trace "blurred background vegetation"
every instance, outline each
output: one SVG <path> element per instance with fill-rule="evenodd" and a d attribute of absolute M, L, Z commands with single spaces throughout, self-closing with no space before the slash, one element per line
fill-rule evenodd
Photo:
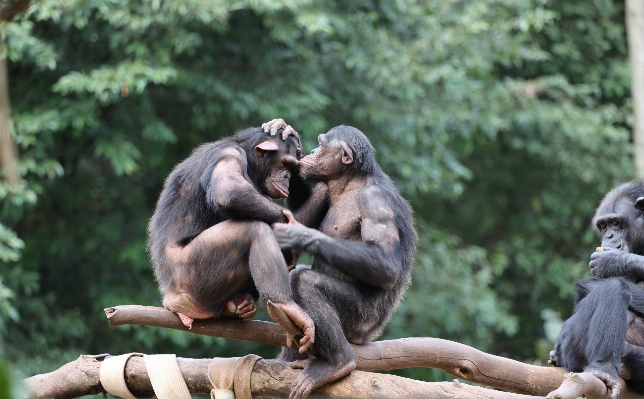
<path fill-rule="evenodd" d="M 341 123 L 363 129 L 376 148 L 378 160 L 414 208 L 420 239 L 411 289 L 382 337 L 433 336 L 462 342 L 488 352 L 544 365 L 561 323 L 572 312 L 573 280 L 588 276 L 587 261 L 598 242 L 589 224 L 594 208 L 607 190 L 633 176 L 630 130 L 632 122 L 623 1 L 604 0 L 431 0 L 418 2 L 397 0 L 316 1 L 308 0 L 41 0 L 1 28 L 7 51 L 12 112 L 22 182 L 16 191 L 0 179 L 0 355 L 9 367 L 25 376 L 53 370 L 83 353 L 174 353 L 187 357 L 239 356 L 251 353 L 274 357 L 277 348 L 159 329 L 131 327 L 109 328 L 102 308 L 120 304 L 161 305 L 146 248 L 146 225 L 167 175 L 196 145 L 232 134 L 236 130 L 281 116 L 302 134 L 306 150 L 313 149 L 317 135 Z M 441 377 L 429 370 L 406 370 L 400 374 L 428 380 Z"/>

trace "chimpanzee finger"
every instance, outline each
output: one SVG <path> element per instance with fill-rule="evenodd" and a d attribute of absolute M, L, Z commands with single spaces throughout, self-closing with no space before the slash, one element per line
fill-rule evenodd
<path fill-rule="evenodd" d="M 291 337 L 287 334 L 287 347 L 289 348 L 293 348 L 294 346 L 294 342 Z"/>
<path fill-rule="evenodd" d="M 252 307 L 252 306 L 240 313 L 240 317 L 246 320 L 253 318 L 256 315 L 257 311 L 256 307 Z"/>
<path fill-rule="evenodd" d="M 289 136 L 299 137 L 299 135 L 290 125 L 286 125 L 288 126 L 283 130 L 282 135 L 282 140 L 286 140 Z"/>
<path fill-rule="evenodd" d="M 300 344 L 299 353 L 305 353 L 313 343 L 313 342 L 308 336 L 304 336 L 300 341 Z"/>
<path fill-rule="evenodd" d="M 290 210 L 284 209 L 282 213 L 287 218 L 288 224 L 294 224 L 298 223 L 293 214 Z"/>
<path fill-rule="evenodd" d="M 271 121 L 264 123 L 261 126 L 265 133 L 268 133 L 270 130 L 270 128 L 272 125 L 278 119 L 272 119 Z"/>
<path fill-rule="evenodd" d="M 271 136 L 275 136 L 276 135 L 278 130 L 281 129 L 285 128 L 288 126 L 283 119 L 279 118 L 275 120 L 273 122 L 270 128 L 270 132 Z"/>
<path fill-rule="evenodd" d="M 241 315 L 242 314 L 248 313 L 256 309 L 256 304 L 255 306 L 254 302 L 249 301 L 248 303 L 243 306 L 239 307 L 238 306 L 238 311 Z"/>

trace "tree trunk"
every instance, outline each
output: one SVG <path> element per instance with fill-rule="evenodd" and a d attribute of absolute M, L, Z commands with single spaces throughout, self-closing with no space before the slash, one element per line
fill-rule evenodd
<path fill-rule="evenodd" d="M 10 187 L 15 188 L 20 184 L 20 175 L 17 166 L 17 152 L 13 137 L 11 126 L 11 116 L 8 86 L 8 76 L 6 62 L 6 51 L 4 43 L 4 38 L 0 31 L 0 163 Z"/>
<path fill-rule="evenodd" d="M 633 110 L 633 127 L 634 155 L 636 174 L 636 179 L 644 179 L 644 0 L 626 0 L 626 22 L 630 65 L 631 73 L 631 86 Z"/>
<path fill-rule="evenodd" d="M 36 0 L 18 0 L 10 1 L 2 0 L 0 3 L 0 20 L 10 20 L 17 14 L 27 9 L 31 3 Z"/>

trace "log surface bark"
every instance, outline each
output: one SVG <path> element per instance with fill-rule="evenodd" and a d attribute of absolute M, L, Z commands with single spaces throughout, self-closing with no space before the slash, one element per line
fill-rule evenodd
<path fill-rule="evenodd" d="M 378 399 L 431 398 L 438 399 L 461 398 L 535 399 L 532 396 L 502 392 L 460 383 L 456 380 L 452 382 L 430 383 L 417 381 L 392 375 L 355 371 L 351 375 L 314 391 L 309 398 L 365 399 L 369 398 Z M 66 399 L 103 392 L 99 377 L 101 361 L 84 355 L 75 361 L 69 363 L 54 372 L 30 377 L 25 381 L 33 398 L 43 398 Z M 286 363 L 276 360 L 258 360 L 250 377 L 250 386 L 253 397 L 270 397 L 285 398 L 289 395 L 292 382 L 300 371 L 291 369 Z M 208 394 L 213 387 L 208 378 L 208 366 L 211 359 L 196 359 L 176 358 L 190 393 Z M 139 357 L 131 357 L 126 364 L 125 377 L 128 388 L 135 396 L 153 396 L 153 392 L 143 359 Z"/>
<path fill-rule="evenodd" d="M 434 338 L 407 338 L 403 339 L 374 342 L 362 345 L 350 345 L 356 357 L 357 370 L 365 371 L 380 370 L 391 370 L 416 367 L 428 367 L 442 370 L 454 376 L 465 380 L 515 393 L 544 396 L 560 386 L 565 370 L 558 368 L 536 366 L 485 353 L 469 346 L 446 340 Z M 212 320 L 195 320 L 192 330 L 188 330 L 181 322 L 177 315 L 163 308 L 133 305 L 126 305 L 104 309 L 111 326 L 132 324 L 177 329 L 203 335 L 250 341 L 273 345 L 286 346 L 285 331 L 275 323 L 259 321 L 246 321 L 226 319 Z"/>
<path fill-rule="evenodd" d="M 456 342 L 434 338 L 407 338 L 403 339 L 373 342 L 362 345 L 350 345 L 356 357 L 357 370 L 344 380 L 344 385 L 331 384 L 317 391 L 325 397 L 341 398 L 345 389 L 353 393 L 345 397 L 363 397 L 359 392 L 371 383 L 374 387 L 368 389 L 370 397 L 429 397 L 436 398 L 451 397 L 471 398 L 488 397 L 503 398 L 544 397 L 559 388 L 564 380 L 565 370 L 561 368 L 536 366 L 489 354 Z M 126 305 L 104 309 L 111 326 L 132 324 L 181 330 L 203 335 L 250 341 L 273 345 L 286 346 L 285 331 L 276 323 L 260 321 L 246 321 L 226 319 L 195 320 L 192 330 L 188 330 L 181 322 L 177 315 L 163 308 L 132 305 Z M 276 361 L 259 361 L 253 376 L 253 384 L 263 378 L 265 388 L 253 385 L 259 397 L 265 396 L 288 397 L 291 383 L 297 372 Z M 413 367 L 425 367 L 439 369 L 461 379 L 503 390 L 507 393 L 451 383 L 428 383 L 382 374 L 360 373 L 365 371 L 402 369 Z M 597 383 L 604 384 L 592 376 L 584 374 L 582 379 L 576 377 L 569 381 L 586 381 L 591 392 L 597 391 Z M 622 379 L 621 399 L 642 398 L 630 390 Z M 268 378 L 277 378 L 281 383 L 269 383 Z M 586 389 L 582 386 L 575 389 L 582 392 Z M 333 388 L 339 391 L 326 391 Z"/>

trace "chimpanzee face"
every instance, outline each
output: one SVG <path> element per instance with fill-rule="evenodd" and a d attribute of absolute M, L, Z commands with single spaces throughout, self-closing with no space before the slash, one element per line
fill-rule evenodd
<path fill-rule="evenodd" d="M 614 202 L 600 204 L 595 217 L 594 222 L 596 229 L 602 237 L 602 247 L 610 247 L 628 252 L 638 253 L 644 250 L 644 214 L 641 212 L 644 207 L 644 197 L 638 198 L 635 204 L 628 198 L 624 197 L 620 197 Z"/>
<path fill-rule="evenodd" d="M 333 139 L 330 140 L 326 134 L 323 134 L 318 137 L 319 146 L 313 150 L 310 154 L 300 160 L 300 174 L 305 180 L 310 182 L 327 181 L 339 176 L 349 165 L 353 163 L 353 153 L 345 142 Z"/>
<path fill-rule="evenodd" d="M 290 143 L 291 139 L 282 140 L 278 136 L 267 139 L 254 147 L 260 162 L 266 167 L 262 185 L 263 190 L 269 197 L 274 199 L 281 198 L 287 198 L 289 193 L 289 185 L 292 174 L 298 173 L 297 146 Z"/>

